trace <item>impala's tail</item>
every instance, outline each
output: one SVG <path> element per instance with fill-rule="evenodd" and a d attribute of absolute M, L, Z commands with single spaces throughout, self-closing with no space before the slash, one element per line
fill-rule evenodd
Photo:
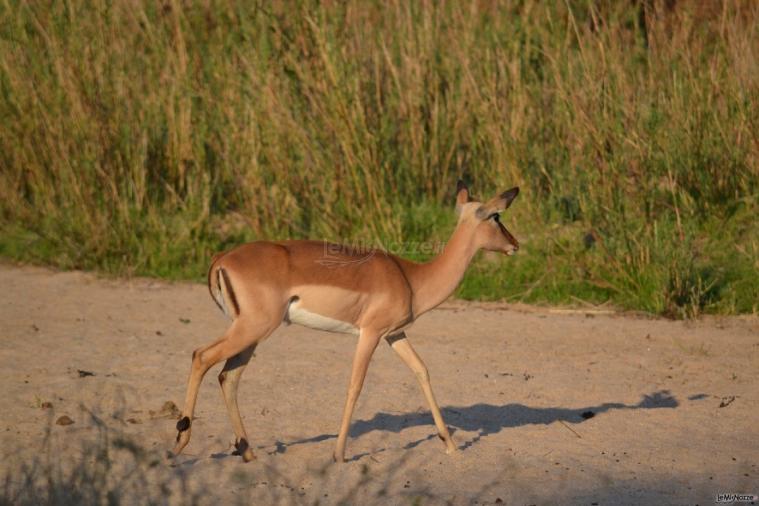
<path fill-rule="evenodd" d="M 208 286 L 210 294 L 217 306 L 228 316 L 233 319 L 239 315 L 239 307 L 238 302 L 227 272 L 223 266 L 219 265 L 219 260 L 223 257 L 223 253 L 219 253 L 213 257 L 211 265 L 208 272 Z"/>

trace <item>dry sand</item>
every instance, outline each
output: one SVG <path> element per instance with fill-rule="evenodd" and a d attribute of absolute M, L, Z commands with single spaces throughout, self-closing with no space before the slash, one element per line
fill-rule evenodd
<path fill-rule="evenodd" d="M 105 501 L 228 504 L 447 504 L 714 504 L 717 492 L 759 493 L 759 322 L 756 317 L 710 318 L 695 322 L 677 322 L 639 317 L 449 303 L 421 318 L 407 334 L 430 370 L 434 389 L 460 451 L 446 456 L 414 377 L 384 343 L 376 352 L 354 417 L 345 465 L 330 463 L 349 374 L 355 337 L 283 326 L 259 348 L 240 385 L 240 407 L 258 460 L 245 464 L 230 452 L 233 436 L 216 379 L 219 367 L 212 369 L 201 388 L 191 444 L 175 462 L 164 458 L 175 437 L 175 418 L 164 402 L 182 403 L 192 350 L 220 335 L 227 324 L 202 285 L 144 280 L 106 280 L 84 273 L 66 273 L 0 264 L 0 379 L 4 392 L 0 400 L 0 426 L 5 502 L 34 502 L 51 493 L 71 502 Z M 74 423 L 59 426 L 54 422 L 65 415 Z"/>

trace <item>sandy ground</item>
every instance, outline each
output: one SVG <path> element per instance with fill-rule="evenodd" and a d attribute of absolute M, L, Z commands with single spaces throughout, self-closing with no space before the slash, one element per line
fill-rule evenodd
<path fill-rule="evenodd" d="M 201 387 L 192 440 L 185 453 L 173 461 L 164 458 L 174 439 L 176 419 L 165 402 L 182 403 L 192 350 L 222 334 L 227 324 L 201 285 L 143 280 L 104 280 L 84 273 L 66 273 L 0 264 L 0 362 L 3 501 L 31 503 L 53 493 L 60 501 L 81 502 L 117 499 L 128 503 L 283 504 L 714 504 L 717 492 L 759 494 L 759 321 L 756 317 L 707 319 L 696 322 L 677 322 L 639 317 L 449 303 L 421 318 L 407 334 L 430 370 L 433 386 L 460 451 L 446 456 L 414 377 L 384 343 L 375 354 L 354 418 L 344 465 L 330 463 L 353 355 L 354 337 L 283 326 L 261 346 L 242 379 L 239 404 L 258 460 L 247 464 L 231 454 L 233 435 L 213 368 Z M 68 425 L 55 424 L 64 414 L 74 422 Z"/>

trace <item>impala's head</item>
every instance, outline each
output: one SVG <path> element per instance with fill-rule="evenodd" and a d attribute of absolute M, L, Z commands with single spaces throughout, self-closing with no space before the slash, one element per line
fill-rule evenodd
<path fill-rule="evenodd" d="M 515 187 L 503 192 L 484 203 L 476 201 L 470 195 L 467 187 L 460 179 L 457 186 L 456 203 L 456 210 L 459 216 L 459 224 L 469 226 L 474 229 L 476 244 L 478 248 L 505 253 L 510 256 L 519 249 L 519 244 L 500 221 L 500 213 L 507 209 L 519 193 L 519 188 Z"/>

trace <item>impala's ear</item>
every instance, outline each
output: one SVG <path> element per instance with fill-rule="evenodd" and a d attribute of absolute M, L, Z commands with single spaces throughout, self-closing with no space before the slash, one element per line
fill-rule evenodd
<path fill-rule="evenodd" d="M 457 183 L 456 198 L 456 210 L 457 214 L 461 212 L 462 206 L 470 201 L 468 189 L 466 185 L 463 181 L 459 179 Z"/>
<path fill-rule="evenodd" d="M 481 220 L 485 220 L 493 214 L 502 212 L 508 208 L 519 193 L 519 187 L 514 187 L 502 193 L 481 206 L 476 212 L 476 216 Z"/>
<path fill-rule="evenodd" d="M 519 187 L 514 187 L 502 193 L 499 197 L 503 200 L 505 205 L 504 210 L 508 208 L 512 203 L 514 199 L 518 196 L 519 192 Z"/>

